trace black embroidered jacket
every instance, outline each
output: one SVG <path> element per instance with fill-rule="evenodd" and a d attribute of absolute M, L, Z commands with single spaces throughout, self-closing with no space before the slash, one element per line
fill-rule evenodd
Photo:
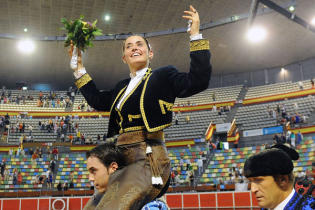
<path fill-rule="evenodd" d="M 122 103 L 119 110 L 115 107 L 124 93 L 129 83 L 130 79 L 123 80 L 118 83 L 115 88 L 109 91 L 99 91 L 96 87 L 90 76 L 86 74 L 76 81 L 76 84 L 87 101 L 90 106 L 100 111 L 110 111 L 109 127 L 107 136 L 111 137 L 119 133 L 138 130 L 146 130 L 149 132 L 153 132 L 161 130 L 171 125 L 172 117 L 172 107 L 176 97 L 188 97 L 204 90 L 208 87 L 211 75 L 212 68 L 210 62 L 209 41 L 204 39 L 190 42 L 190 71 L 187 73 L 180 72 L 173 66 L 166 66 L 154 70 L 148 69 L 142 80 L 126 98 Z"/>

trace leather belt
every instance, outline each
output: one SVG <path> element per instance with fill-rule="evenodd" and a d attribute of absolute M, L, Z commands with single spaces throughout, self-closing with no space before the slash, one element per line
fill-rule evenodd
<path fill-rule="evenodd" d="M 117 141 L 117 146 L 122 145 L 124 145 L 138 143 L 145 141 L 146 139 L 150 139 L 163 140 L 164 142 L 164 133 L 163 131 L 151 132 L 141 130 L 139 131 L 127 132 L 122 134 L 118 136 Z"/>

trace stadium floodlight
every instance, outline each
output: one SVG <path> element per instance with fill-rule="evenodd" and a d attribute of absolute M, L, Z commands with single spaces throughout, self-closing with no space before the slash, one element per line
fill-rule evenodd
<path fill-rule="evenodd" d="M 106 14 L 104 17 L 104 20 L 107 22 L 111 19 L 110 15 Z"/>
<path fill-rule="evenodd" d="M 251 27 L 248 31 L 246 35 L 248 40 L 253 43 L 257 43 L 263 41 L 266 37 L 267 33 L 265 29 L 263 27 L 259 26 L 254 26 L 252 27 Z"/>
<path fill-rule="evenodd" d="M 315 17 L 313 17 L 312 21 L 311 19 L 311 24 L 315 26 Z"/>
<path fill-rule="evenodd" d="M 33 52 L 35 48 L 35 45 L 33 41 L 29 39 L 23 39 L 25 40 L 20 40 L 17 45 L 17 46 L 20 51 L 21 52 L 25 54 L 29 54 Z"/>

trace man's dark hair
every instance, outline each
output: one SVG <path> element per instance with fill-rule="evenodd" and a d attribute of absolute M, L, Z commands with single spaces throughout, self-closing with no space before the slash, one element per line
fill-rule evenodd
<path fill-rule="evenodd" d="M 100 145 L 87 152 L 86 153 L 87 159 L 90 157 L 95 157 L 99 159 L 104 165 L 105 167 L 109 167 L 112 162 L 116 162 L 118 165 L 118 169 L 120 169 L 125 166 L 126 166 L 126 162 L 125 157 L 123 154 L 123 153 L 122 149 L 118 148 L 114 143 L 106 143 L 101 145 Z"/>

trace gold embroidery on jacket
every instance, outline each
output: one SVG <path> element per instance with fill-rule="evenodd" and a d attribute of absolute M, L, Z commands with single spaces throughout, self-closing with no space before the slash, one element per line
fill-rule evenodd
<path fill-rule="evenodd" d="M 172 123 L 166 124 L 152 128 L 151 129 L 148 123 L 147 118 L 145 114 L 144 107 L 144 96 L 146 89 L 147 84 L 152 74 L 150 74 L 146 79 L 141 95 L 140 100 L 140 108 L 141 114 L 143 118 L 144 123 L 147 130 L 147 131 L 152 132 L 158 131 L 170 126 L 171 124 Z"/>
<path fill-rule="evenodd" d="M 78 88 L 79 89 L 85 85 L 90 81 L 92 80 L 92 79 L 89 74 L 85 73 L 87 74 L 85 74 L 76 81 L 75 80 L 75 84 Z"/>
<path fill-rule="evenodd" d="M 209 50 L 210 48 L 209 44 L 209 40 L 201 39 L 199 40 L 191 41 L 190 44 L 190 52 L 201 50 Z"/>
<path fill-rule="evenodd" d="M 132 122 L 134 118 L 135 119 L 140 119 L 141 118 L 141 114 L 134 115 L 128 114 L 128 118 L 129 122 Z"/>
<path fill-rule="evenodd" d="M 118 99 L 119 97 L 120 99 L 120 97 L 123 92 L 127 87 L 126 85 L 124 88 L 120 90 L 115 99 L 111 107 L 110 112 L 111 114 L 111 112 L 113 108 L 113 107 Z"/>
<path fill-rule="evenodd" d="M 168 111 L 172 111 L 172 108 L 174 104 L 172 103 L 167 102 L 160 99 L 159 98 L 159 103 L 161 110 L 162 114 L 166 114 L 166 111 L 167 110 Z M 165 111 L 165 107 L 166 109 Z"/>

